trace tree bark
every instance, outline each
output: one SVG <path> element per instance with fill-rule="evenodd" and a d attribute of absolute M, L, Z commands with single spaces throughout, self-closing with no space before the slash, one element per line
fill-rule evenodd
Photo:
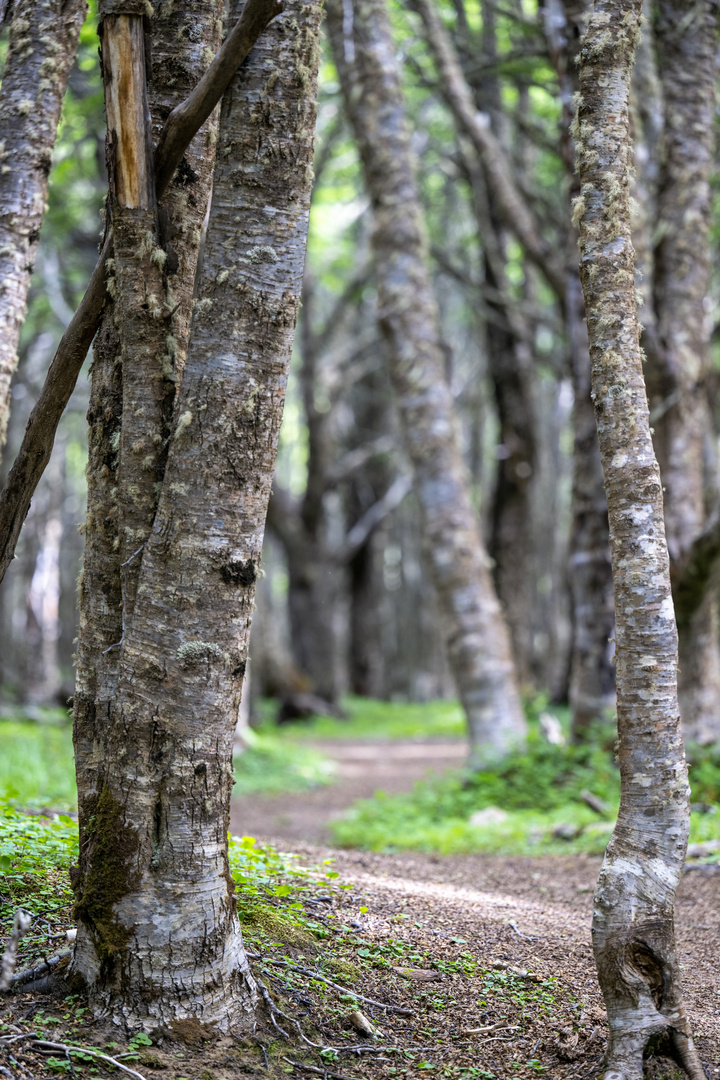
<path fill-rule="evenodd" d="M 18 363 L 17 350 L 20 329 L 25 317 L 28 291 L 45 209 L 50 168 L 62 103 L 70 71 L 74 60 L 86 6 L 84 0 L 41 2 L 37 0 L 17 0 L 9 32 L 9 45 L 0 91 L 0 276 L 3 285 L 0 294 L 0 454 L 6 440 L 10 400 L 10 383 Z"/>
<path fill-rule="evenodd" d="M 151 25 L 151 79 L 147 89 L 142 16 L 130 12 L 121 16 L 109 14 L 101 33 L 119 30 L 127 39 L 104 48 L 103 64 L 108 100 L 108 135 L 106 149 L 111 180 L 108 211 L 119 229 L 118 250 L 108 262 L 106 304 L 94 345 L 88 424 L 88 500 L 84 562 L 81 581 L 74 742 L 76 770 L 83 786 L 94 787 L 97 767 L 95 725 L 107 722 L 116 693 L 120 667 L 120 644 L 132 612 L 141 558 L 136 554 L 148 536 L 156 508 L 165 456 L 158 460 L 158 450 L 167 446 L 174 388 L 188 343 L 190 314 L 201 227 L 209 199 L 217 129 L 210 123 L 196 135 L 156 214 L 156 184 L 145 133 L 159 135 L 169 114 L 191 94 L 207 65 L 203 48 L 218 49 L 222 8 L 217 0 L 193 0 L 192 9 L 160 8 Z M 183 32 L 188 15 L 204 32 L 197 39 Z M 154 350 L 143 348 L 143 328 L 147 321 Z M 154 251 L 166 256 L 162 267 L 150 260 Z M 135 55 L 120 52 L 122 43 L 134 48 Z M 155 296 L 151 312 L 145 293 Z M 124 142 L 115 135 L 119 126 L 124 132 Z M 129 200 L 124 193 L 129 187 L 136 192 Z M 149 400 L 141 399 L 145 380 Z M 141 467 L 147 456 L 149 469 Z"/>
<path fill-rule="evenodd" d="M 486 555 L 469 496 L 469 485 L 457 443 L 451 396 L 445 380 L 436 305 L 426 267 L 426 246 L 390 25 L 382 0 L 335 0 L 328 7 L 329 33 L 347 110 L 357 140 L 374 215 L 373 246 L 379 294 L 380 324 L 389 346 L 391 372 L 406 448 L 413 468 L 415 492 L 421 509 L 439 601 L 446 621 L 449 660 L 468 721 L 472 762 L 476 766 L 503 755 L 524 741 L 525 721 L 516 685 L 508 632 L 493 588 Z"/>
<path fill-rule="evenodd" d="M 695 6 L 685 0 L 666 0 L 658 9 L 656 32 L 665 116 L 662 164 L 659 181 L 654 278 L 658 351 L 650 356 L 657 393 L 650 404 L 658 415 L 654 421 L 655 441 L 664 482 L 666 527 L 671 560 L 680 565 L 705 524 L 708 511 L 718 500 L 717 454 L 708 450 L 716 437 L 711 411 L 712 371 L 709 348 L 709 325 L 704 305 L 710 279 L 710 172 L 713 155 L 716 89 L 717 15 L 711 4 Z M 698 609 L 680 629 L 679 691 L 685 738 L 707 743 L 720 739 L 720 643 L 717 587 L 711 583 Z"/>
<path fill-rule="evenodd" d="M 227 856 L 232 744 L 245 666 L 252 607 L 303 272 L 312 170 L 320 4 L 294 1 L 260 40 L 223 98 L 219 143 L 226 149 L 216 162 L 213 197 L 189 345 L 158 507 L 151 533 L 142 551 L 135 609 L 120 646 L 117 691 L 106 716 L 95 715 L 90 702 L 75 718 L 82 739 L 93 725 L 95 773 L 78 778 L 82 860 L 75 881 L 78 930 L 74 967 L 89 985 L 91 1000 L 126 1025 L 164 1023 L 182 1033 L 183 1020 L 196 1019 L 210 1032 L 247 1025 L 254 1006 L 254 991 L 237 918 Z"/>
<path fill-rule="evenodd" d="M 573 395 L 572 525 L 570 535 L 568 568 L 571 602 L 571 637 L 569 696 L 573 741 L 585 739 L 593 722 L 603 718 L 615 705 L 615 675 L 613 655 L 614 606 L 607 505 L 591 392 L 590 358 L 582 290 L 578 274 L 576 227 L 571 223 L 567 238 L 566 282 L 562 301 L 567 332 Z M 580 194 L 580 181 L 574 168 L 574 152 L 570 129 L 574 111 L 573 97 L 578 85 L 577 60 L 583 26 L 589 8 L 584 0 L 564 0 L 547 11 L 546 34 L 552 61 L 557 71 L 562 104 L 561 149 L 573 200 Z"/>
<path fill-rule="evenodd" d="M 616 615 L 618 720 L 621 802 L 618 820 L 604 859 L 595 894 L 593 945 L 610 1028 L 605 1080 L 641 1080 L 643 1051 L 651 1034 L 670 1028 L 687 1072 L 695 1080 L 704 1077 L 682 1002 L 673 920 L 674 899 L 685 856 L 689 824 L 689 793 L 677 698 L 677 643 L 664 524 L 661 476 L 652 443 L 640 348 L 630 227 L 629 86 L 635 49 L 640 35 L 641 0 L 596 0 L 580 50 L 580 86 L 575 134 L 581 189 L 574 213 L 580 228 L 581 276 L 585 298 L 592 365 L 592 389 L 608 504 Z"/>

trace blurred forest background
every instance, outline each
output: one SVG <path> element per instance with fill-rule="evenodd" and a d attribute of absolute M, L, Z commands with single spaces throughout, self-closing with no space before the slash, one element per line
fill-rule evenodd
<path fill-rule="evenodd" d="M 581 743 L 593 722 L 611 719 L 614 700 L 612 597 L 606 513 L 589 386 L 589 366 L 570 205 L 576 188 L 570 130 L 577 36 L 583 6 L 557 0 L 442 0 L 437 20 L 423 0 L 417 4 L 391 3 L 397 61 L 402 73 L 443 338 L 445 368 L 477 511 L 512 640 L 518 683 L 535 719 L 552 703 L 570 738 Z M 393 403 L 384 341 L 379 332 L 368 197 L 328 46 L 321 73 L 314 189 L 304 293 L 269 516 L 243 705 L 251 723 L 322 713 L 341 717 L 357 698 L 419 704 L 455 697 L 419 517 Z M 32 708 L 64 705 L 73 693 L 73 654 L 77 620 L 76 583 L 82 562 L 88 384 L 83 376 L 61 423 L 52 459 L 34 498 L 14 563 L 0 592 L 0 694 L 4 715 L 32 715 Z M 9 436 L 0 471 L 4 481 L 55 347 L 80 298 L 96 260 L 105 192 L 105 117 L 97 54 L 96 15 L 92 10 L 84 27 L 53 158 L 49 198 L 13 389 Z M 702 416 L 703 526 L 717 501 L 717 280 L 703 299 L 702 369 L 686 401 L 683 382 L 668 387 L 658 361 L 658 281 L 663 271 L 663 204 L 664 93 L 662 68 L 651 20 L 637 62 L 633 116 L 636 159 L 637 240 L 652 415 L 659 432 L 674 414 Z M 696 744 L 720 740 L 720 639 L 714 578 L 704 588 L 702 625 L 686 635 L 685 731 Z M 508 191 L 519 197 L 523 220 L 508 215 Z M 718 214 L 713 210 L 711 240 L 717 248 Z M 687 552 L 694 535 L 679 540 L 678 553 Z"/>
<path fill-rule="evenodd" d="M 453 695 L 406 462 L 403 458 L 376 318 L 376 295 L 368 243 L 368 206 L 355 147 L 348 130 L 336 75 L 329 54 L 323 65 L 307 275 L 267 535 L 251 652 L 252 698 L 308 692 L 335 706 L 347 692 L 392 700 L 426 701 Z M 526 262 L 518 242 L 498 221 L 472 149 L 459 137 L 417 18 L 402 5 L 393 5 L 398 55 L 404 74 L 446 352 L 446 376 L 453 390 L 476 506 L 484 527 L 503 601 L 512 621 L 516 657 L 523 686 L 567 701 L 572 645 L 569 550 L 572 515 L 572 384 L 568 337 L 557 302 L 540 273 Z M 33 502 L 14 563 L 0 594 L 0 683 L 4 705 L 64 703 L 73 690 L 72 654 L 77 620 L 75 586 L 81 563 L 85 490 L 87 381 L 83 379 L 61 424 L 52 460 Z M 52 354 L 95 265 L 106 186 L 104 159 L 105 120 L 93 15 L 84 28 L 53 160 L 49 199 L 13 392 L 9 438 L 0 473 L 4 481 Z M 562 102 L 541 12 L 492 4 L 448 7 L 478 107 L 488 114 L 507 151 L 517 180 L 555 247 L 567 245 L 568 187 L 562 155 Z"/>

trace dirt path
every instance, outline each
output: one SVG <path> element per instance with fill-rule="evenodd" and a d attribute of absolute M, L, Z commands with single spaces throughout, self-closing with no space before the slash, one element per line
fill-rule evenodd
<path fill-rule="evenodd" d="M 358 798 L 370 796 L 378 787 L 390 792 L 406 790 L 432 767 L 441 770 L 461 763 L 465 747 L 459 743 L 327 743 L 318 745 L 338 761 L 338 781 L 334 786 L 303 794 L 235 800 L 230 828 L 291 849 L 315 862 L 332 857 L 342 879 L 365 897 L 370 913 L 356 916 L 358 927 L 364 920 L 385 919 L 403 913 L 409 917 L 408 927 L 415 923 L 441 938 L 465 938 L 490 964 L 504 961 L 558 976 L 603 1014 L 593 962 L 590 935 L 593 890 L 601 859 L 587 856 L 530 858 L 481 856 L 380 855 L 319 846 L 327 836 L 327 823 Z M 685 969 L 685 999 L 710 1080 L 720 1079 L 720 867 L 686 871 L 680 887 L 676 911 L 679 953 Z"/>
<path fill-rule="evenodd" d="M 349 807 L 358 799 L 370 797 L 378 788 L 390 793 L 410 791 L 415 782 L 433 771 L 440 772 L 463 764 L 467 751 L 464 741 L 376 741 L 346 742 L 337 740 L 306 743 L 324 753 L 336 763 L 336 783 L 307 792 L 268 796 L 253 795 L 233 799 L 231 814 L 231 833 L 266 838 L 271 836 L 284 842 L 288 840 L 322 844 L 330 841 L 329 822 Z"/>

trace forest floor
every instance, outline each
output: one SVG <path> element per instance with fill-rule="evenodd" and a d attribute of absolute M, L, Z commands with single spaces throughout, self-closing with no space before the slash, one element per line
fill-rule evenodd
<path fill-rule="evenodd" d="M 595 974 L 590 937 L 592 894 L 601 858 L 587 853 L 536 856 L 472 854 L 379 853 L 330 847 L 328 823 L 359 799 L 381 788 L 389 794 L 407 791 L 431 769 L 440 772 L 463 763 L 464 743 L 443 737 L 432 740 L 313 739 L 313 744 L 336 762 L 333 785 L 280 795 L 247 795 L 233 799 L 231 833 L 258 838 L 230 844 L 244 938 L 262 997 L 256 1027 L 239 1038 L 219 1037 L 196 1023 L 162 1024 L 130 1041 L 104 1019 L 93 1019 L 82 995 L 69 995 L 61 979 L 54 994 L 35 984 L 0 1002 L 0 1075 L 8 1080 L 47 1080 L 68 1073 L 73 1080 L 118 1080 L 117 1066 L 87 1055 L 92 1050 L 120 1059 L 143 1080 L 282 1080 L 286 1075 L 313 1080 L 408 1080 L 424 1071 L 441 1080 L 529 1080 L 540 1075 L 555 1080 L 600 1080 L 607 1034 L 606 1017 Z M 685 975 L 685 999 L 708 1080 L 720 1080 L 720 866 L 689 868 L 680 885 L 676 913 L 678 948 Z M 32 934 L 49 935 L 46 947 L 33 938 L 21 951 L 21 968 L 57 947 L 74 918 L 64 870 L 45 883 L 52 894 Z M 683 1075 L 661 1047 L 647 1065 L 646 1078 L 679 1080 Z M 68 817 L 49 826 L 60 844 L 70 845 L 73 823 Z M 33 874 L 20 874 L 17 887 L 33 885 Z"/>
<path fill-rule="evenodd" d="M 500 997 L 488 1011 L 487 977 L 464 976 L 464 994 L 452 984 L 452 1006 L 437 1008 L 432 1016 L 438 1032 L 442 1016 L 456 1035 L 475 1029 L 472 1047 L 460 1055 L 469 1078 L 543 1075 L 561 1078 L 596 1078 L 606 1041 L 605 1011 L 597 984 L 590 938 L 593 890 L 602 859 L 590 855 L 530 857 L 473 855 L 378 854 L 329 848 L 329 823 L 359 798 L 370 797 L 379 787 L 388 793 L 408 791 L 421 776 L 461 764 L 466 750 L 463 741 L 369 741 L 344 743 L 327 740 L 311 743 L 334 760 L 337 780 L 332 786 L 307 792 L 270 796 L 253 795 L 233 800 L 231 832 L 247 833 L 297 854 L 312 865 L 329 861 L 352 893 L 338 894 L 334 905 L 347 921 L 361 900 L 368 913 L 354 916 L 350 926 L 373 937 L 391 934 L 415 947 L 432 969 L 442 954 L 470 955 L 480 971 L 505 972 L 506 984 L 495 978 Z M 676 919 L 680 959 L 685 971 L 685 999 L 708 1078 L 720 1078 L 720 978 L 717 961 L 720 945 L 720 866 L 686 870 L 678 893 Z M 682 1076 L 671 1067 L 658 1071 L 655 1063 L 647 1075 Z M 522 1033 L 507 1028 L 509 1008 Z M 435 986 L 436 997 L 449 988 Z M 371 1075 L 365 1060 L 362 1075 Z"/>

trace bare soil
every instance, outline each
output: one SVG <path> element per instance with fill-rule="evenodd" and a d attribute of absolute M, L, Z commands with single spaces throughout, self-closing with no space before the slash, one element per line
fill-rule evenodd
<path fill-rule="evenodd" d="M 378 788 L 391 792 L 409 790 L 420 776 L 460 764 L 465 752 L 463 743 L 336 743 L 317 744 L 337 761 L 338 783 L 306 794 L 234 800 L 230 831 L 250 834 L 301 854 L 314 863 L 331 858 L 342 879 L 369 898 L 366 905 L 380 918 L 390 918 L 389 912 L 408 915 L 407 926 L 418 925 L 442 942 L 462 937 L 484 965 L 508 963 L 559 979 L 566 988 L 572 988 L 600 1020 L 594 1037 L 598 1048 L 605 1043 L 604 1010 L 595 975 L 590 936 L 593 891 L 601 860 L 590 856 L 528 858 L 473 855 L 374 854 L 317 846 L 328 838 L 328 823 L 359 798 L 370 796 Z M 709 1078 L 720 1079 L 720 868 L 698 867 L 685 872 L 678 894 L 676 918 L 679 953 L 685 969 L 685 999 Z M 588 1061 L 576 1076 L 596 1076 L 597 1068 Z M 558 1063 L 551 1075 L 561 1076 Z"/>

